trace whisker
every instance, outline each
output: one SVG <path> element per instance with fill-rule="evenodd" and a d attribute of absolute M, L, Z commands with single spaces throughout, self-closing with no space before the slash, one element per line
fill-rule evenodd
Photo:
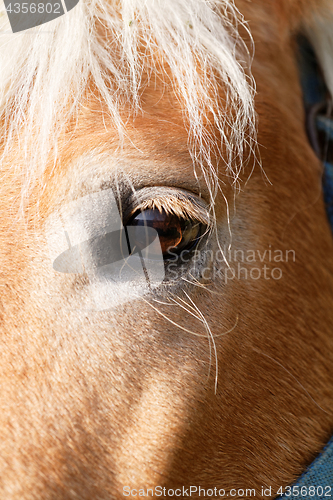
<path fill-rule="evenodd" d="M 223 296 L 223 294 L 222 292 L 218 292 L 214 290 L 209 289 L 208 286 L 210 285 L 206 284 L 200 283 L 194 276 L 190 274 L 194 281 L 191 281 L 185 278 L 186 277 L 181 277 L 182 280 L 190 284 L 198 287 L 203 289 L 208 292 L 214 295 Z"/>
<path fill-rule="evenodd" d="M 184 294 L 188 297 L 189 300 L 193 305 L 202 319 L 208 335 L 209 344 L 210 348 L 210 363 L 209 372 L 210 374 L 211 362 L 211 345 L 210 340 L 211 340 L 215 356 L 215 394 L 217 393 L 218 373 L 218 361 L 216 345 L 215 341 L 210 328 L 206 319 L 200 310 L 186 292 L 184 290 Z M 209 373 L 208 376 L 209 378 Z"/>
<path fill-rule="evenodd" d="M 206 335 L 199 334 L 185 328 L 169 318 L 169 317 L 164 314 L 159 310 L 155 307 L 148 301 L 142 297 L 142 300 L 159 314 L 165 319 L 178 328 L 182 330 L 195 336 L 202 337 L 206 337 Z"/>

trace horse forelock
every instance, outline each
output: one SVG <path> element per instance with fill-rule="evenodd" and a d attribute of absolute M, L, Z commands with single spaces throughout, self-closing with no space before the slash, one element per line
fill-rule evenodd
<path fill-rule="evenodd" d="M 255 135 L 254 112 L 254 87 L 250 72 L 251 55 L 238 33 L 237 26 L 246 24 L 231 0 L 170 0 L 166 2 L 159 0 L 122 0 L 118 1 L 82 0 L 74 10 L 51 23 L 21 33 L 4 35 L 0 39 L 0 105 L 3 122 L 3 160 L 18 145 L 24 157 L 21 170 L 24 174 L 23 197 L 44 171 L 48 162 L 57 163 L 57 141 L 68 120 L 76 116 L 89 91 L 94 92 L 103 103 L 119 135 L 120 145 L 126 133 L 126 110 L 135 115 L 142 111 L 141 95 L 145 86 L 156 74 L 166 87 L 171 85 L 182 108 L 189 137 L 189 147 L 193 162 L 202 167 L 208 179 L 212 171 L 212 156 L 219 157 L 223 147 L 225 168 L 233 180 L 237 180 L 242 166 L 245 144 L 252 145 Z M 9 29 L 6 16 L 2 16 L 2 29 Z"/>

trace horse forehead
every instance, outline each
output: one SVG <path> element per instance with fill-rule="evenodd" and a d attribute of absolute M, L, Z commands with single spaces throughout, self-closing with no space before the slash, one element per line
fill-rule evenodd
<path fill-rule="evenodd" d="M 141 177 L 144 184 L 160 184 L 162 179 L 170 180 L 172 184 L 178 183 L 182 187 L 182 179 L 194 180 L 201 176 L 201 171 L 195 174 L 194 169 L 193 158 L 190 153 L 188 131 L 181 112 L 177 107 L 176 103 L 169 100 L 158 104 L 155 110 L 153 105 L 146 105 L 135 117 L 130 115 L 130 111 L 124 111 L 124 120 L 126 124 L 123 130 L 123 137 L 119 141 L 119 132 L 115 127 L 111 117 L 104 113 L 103 109 L 94 102 L 87 106 L 72 130 L 64 136 L 59 149 L 60 154 L 57 170 L 50 166 L 50 176 L 54 181 L 54 176 L 68 179 L 75 174 L 76 182 L 85 184 L 94 178 L 107 180 L 111 178 L 114 173 L 121 170 L 131 178 Z"/>

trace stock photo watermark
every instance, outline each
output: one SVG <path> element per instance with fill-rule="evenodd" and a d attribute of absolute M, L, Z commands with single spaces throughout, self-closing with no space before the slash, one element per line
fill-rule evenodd
<path fill-rule="evenodd" d="M 39 26 L 43 25 L 67 13 L 71 10 L 78 4 L 80 0 L 37 0 L 35 2 L 20 0 L 13 1 L 9 0 L 4 0 L 5 9 L 9 20 L 12 32 L 15 33 L 27 30 Z"/>
<path fill-rule="evenodd" d="M 165 275 L 163 255 L 160 244 L 158 233 L 155 229 L 146 225 L 134 225 L 124 227 L 112 189 L 102 191 L 86 196 L 63 206 L 59 212 L 48 218 L 46 226 L 46 235 L 53 269 L 59 273 L 74 274 L 86 273 L 90 284 L 89 288 L 92 295 L 96 310 L 104 310 L 144 295 L 163 282 Z"/>
<path fill-rule="evenodd" d="M 277 250 L 270 246 L 266 249 L 245 250 L 226 248 L 220 248 L 214 252 L 206 248 L 202 250 L 196 248 L 195 240 L 192 249 L 177 253 L 176 247 L 169 247 L 166 258 L 162 251 L 160 233 L 153 227 L 154 221 L 150 219 L 150 225 L 144 217 L 140 219 L 136 218 L 128 225 L 124 226 L 113 191 L 108 189 L 85 196 L 63 206 L 60 210 L 49 217 L 46 223 L 46 236 L 53 269 L 56 273 L 84 275 L 89 283 L 88 289 L 95 310 L 106 310 L 143 296 L 157 288 L 164 282 L 178 281 L 186 272 L 190 275 L 192 270 L 196 270 L 204 280 L 228 283 L 235 280 L 268 280 L 277 281 L 282 279 L 286 264 L 296 263 L 296 255 L 294 250 Z M 169 232 L 176 229 L 168 227 Z"/>
<path fill-rule="evenodd" d="M 279 486 L 275 488 L 271 486 L 262 486 L 259 488 L 230 488 L 212 487 L 208 488 L 195 485 L 178 487 L 179 488 L 168 488 L 160 486 L 156 486 L 153 488 L 136 488 L 128 486 L 124 486 L 122 491 L 123 497 L 160 497 L 165 498 L 180 497 L 184 498 L 188 497 L 215 498 L 247 498 L 261 497 L 259 498 L 267 497 L 271 498 L 280 495 L 293 498 L 297 496 L 301 498 L 321 497 L 332 498 L 333 494 L 332 486 L 324 485 L 290 486 Z"/>
<path fill-rule="evenodd" d="M 286 250 L 274 249 L 270 245 L 265 249 L 232 249 L 228 247 L 220 248 L 216 251 L 208 250 L 195 250 L 190 256 L 189 252 L 182 252 L 179 256 L 175 252 L 169 251 L 173 257 L 167 264 L 168 275 L 176 279 L 179 275 L 179 263 L 186 264 L 190 259 L 193 264 L 200 263 L 202 268 L 201 275 L 205 280 L 221 280 L 226 284 L 231 281 L 236 280 L 280 280 L 283 276 L 283 266 L 287 263 L 296 263 L 296 255 L 295 250 L 290 249 Z M 208 265 L 211 261 L 215 265 Z"/>

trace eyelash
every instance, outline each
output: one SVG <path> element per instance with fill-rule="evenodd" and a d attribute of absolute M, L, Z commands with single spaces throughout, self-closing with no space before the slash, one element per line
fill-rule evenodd
<path fill-rule="evenodd" d="M 179 255 L 183 252 L 192 252 L 205 232 L 205 226 L 201 221 L 182 216 L 178 216 L 174 214 L 168 213 L 164 210 L 155 209 L 137 210 L 126 225 L 139 228 L 145 227 L 150 227 L 156 230 L 158 234 L 164 261 L 175 260 L 175 256 Z M 138 240 L 142 239 L 143 231 L 139 229 L 137 238 L 139 247 L 143 243 Z"/>

